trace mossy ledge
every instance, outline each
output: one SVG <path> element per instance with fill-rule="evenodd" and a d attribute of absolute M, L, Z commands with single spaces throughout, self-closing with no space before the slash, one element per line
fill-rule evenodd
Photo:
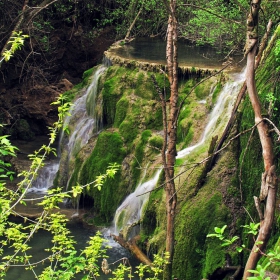
<path fill-rule="evenodd" d="M 114 49 L 121 47 L 118 43 L 115 43 L 115 44 L 111 46 L 109 50 L 104 52 L 105 59 L 109 61 L 111 65 L 116 65 L 123 66 L 130 69 L 140 69 L 145 71 L 156 72 L 163 72 L 167 73 L 167 69 L 166 65 L 162 64 L 146 62 L 142 61 L 133 60 L 125 58 L 119 56 L 114 53 Z M 178 68 L 178 76 L 180 79 L 201 78 L 208 76 L 218 71 L 214 69 L 200 68 L 180 66 Z"/>

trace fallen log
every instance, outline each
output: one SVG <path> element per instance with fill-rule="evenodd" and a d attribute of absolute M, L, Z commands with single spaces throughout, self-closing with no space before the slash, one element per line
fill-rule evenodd
<path fill-rule="evenodd" d="M 136 243 L 140 238 L 139 234 L 128 241 L 124 240 L 122 236 L 111 235 L 115 241 L 119 243 L 120 245 L 128 250 L 141 262 L 145 264 L 150 266 L 152 265 L 152 261 L 146 256 L 138 246 Z"/>

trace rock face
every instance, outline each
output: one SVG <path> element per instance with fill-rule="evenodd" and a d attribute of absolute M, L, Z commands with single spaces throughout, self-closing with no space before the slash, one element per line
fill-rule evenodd
<path fill-rule="evenodd" d="M 101 62 L 104 51 L 113 43 L 112 29 L 106 29 L 97 37 L 91 40 L 85 37 L 83 30 L 78 26 L 76 30 L 68 29 L 55 30 L 53 34 L 50 34 L 50 40 L 54 48 L 47 52 L 43 52 L 33 57 L 33 62 L 27 59 L 24 63 L 17 57 L 11 59 L 8 63 L 4 63 L 1 68 L 2 72 L 0 79 L 0 122 L 7 125 L 2 132 L 10 135 L 15 139 L 32 140 L 35 135 L 47 134 L 47 126 L 50 126 L 57 118 L 57 108 L 49 104 L 55 101 L 58 95 L 72 88 L 73 84 L 79 83 L 82 79 L 83 72 L 88 69 Z"/>

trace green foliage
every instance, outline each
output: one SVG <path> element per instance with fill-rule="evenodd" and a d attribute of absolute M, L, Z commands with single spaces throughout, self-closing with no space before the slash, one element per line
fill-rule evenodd
<path fill-rule="evenodd" d="M 246 231 L 247 234 L 250 234 L 257 235 L 259 231 L 260 223 L 256 223 L 256 224 L 252 222 L 248 225 L 244 225 L 243 227 L 249 231 Z"/>
<path fill-rule="evenodd" d="M 3 53 L 3 57 L 5 61 L 8 61 L 13 56 L 16 51 L 21 49 L 21 48 L 24 44 L 24 40 L 30 36 L 22 34 L 22 31 L 18 31 L 20 32 L 13 32 L 12 36 L 11 37 L 9 42 L 8 43 L 9 49 L 6 49 Z"/>
<path fill-rule="evenodd" d="M 266 272 L 268 268 L 272 263 L 278 266 L 280 266 L 280 253 L 278 245 L 274 250 L 269 251 L 267 254 L 257 249 L 265 258 L 267 261 L 258 264 L 255 270 L 249 270 L 250 272 L 254 274 L 254 276 L 246 278 L 248 279 L 253 280 L 261 280 L 265 279 L 269 280 L 271 278 L 269 277 L 264 278 L 265 276 L 265 272 Z M 234 242 L 238 240 L 240 238 L 234 235 L 231 239 L 227 239 L 224 234 L 227 226 L 225 224 L 222 228 L 216 227 L 214 229 L 215 233 L 209 234 L 208 233 L 207 237 L 212 237 L 217 238 L 222 242 L 221 245 L 222 247 L 226 246 L 230 246 L 234 244 Z M 241 226 L 247 229 L 246 234 L 247 235 L 251 234 L 251 235 L 255 236 L 257 235 L 259 231 L 260 223 L 254 223 L 252 222 L 248 225 Z M 237 252 L 241 253 L 246 247 L 243 243 L 240 248 L 238 245 L 236 248 Z M 255 245 L 257 246 L 263 242 L 255 241 Z"/>
<path fill-rule="evenodd" d="M 248 271 L 255 274 L 255 276 L 248 277 L 247 279 L 250 280 L 270 280 L 270 277 L 265 277 L 265 273 L 267 268 L 270 264 L 269 262 L 265 267 L 260 266 L 262 265 L 257 265 L 257 266 L 256 270 L 250 270 Z"/>
<path fill-rule="evenodd" d="M 113 179 L 120 167 L 116 164 L 109 165 L 104 174 L 97 176 L 94 181 L 83 186 L 78 185 L 66 192 L 62 192 L 62 188 L 50 189 L 47 194 L 38 204 L 43 208 L 41 215 L 36 221 L 32 221 L 28 223 L 17 224 L 8 220 L 9 215 L 16 214 L 15 206 L 19 203 L 25 203 L 25 195 L 28 189 L 37 175 L 40 168 L 44 166 L 44 160 L 49 153 L 55 153 L 54 149 L 49 146 L 53 143 L 59 127 L 62 127 L 63 119 L 67 113 L 69 107 L 68 103 L 62 104 L 63 96 L 54 103 L 59 106 L 59 119 L 53 128 L 50 128 L 50 142 L 48 146 L 44 145 L 37 151 L 30 155 L 31 164 L 29 171 L 24 171 L 20 175 L 24 177 L 18 186 L 20 188 L 15 192 L 10 190 L 5 187 L 5 183 L 0 182 L 0 240 L 1 248 L 0 253 L 2 260 L 0 263 L 0 276 L 4 278 L 7 270 L 10 266 L 24 266 L 33 272 L 35 278 L 44 280 L 51 279 L 76 279 L 76 275 L 81 272 L 85 274 L 84 279 L 95 279 L 99 274 L 99 259 L 106 257 L 105 253 L 107 248 L 104 244 L 105 240 L 101 236 L 99 232 L 88 241 L 88 245 L 79 253 L 75 248 L 75 241 L 66 226 L 67 221 L 66 216 L 52 210 L 59 209 L 58 204 L 63 202 L 64 198 L 76 197 L 85 189 L 93 185 L 94 188 L 100 189 L 105 183 L 106 179 Z M 45 258 L 34 263 L 32 263 L 32 256 L 29 251 L 31 249 L 30 240 L 39 230 L 44 230 L 50 232 L 52 236 L 52 245 L 44 249 L 50 254 Z M 16 147 L 12 146 L 6 135 L 0 137 L 0 165 L 2 178 L 10 175 L 8 170 L 5 170 L 10 166 L 2 160 L 2 156 L 15 156 Z M 34 268 L 44 262 L 51 262 L 45 267 L 40 275 L 35 274 Z M 12 249 L 12 253 L 3 255 L 8 245 Z"/>
<path fill-rule="evenodd" d="M 17 148 L 11 144 L 10 140 L 9 140 L 7 135 L 2 135 L 4 136 L 0 136 L 0 178 L 9 178 L 11 179 L 9 180 L 13 180 L 14 172 L 9 169 L 11 166 L 11 164 L 7 162 L 5 162 L 5 157 L 9 156 L 14 157 L 16 156 L 16 152 Z M 0 179 L 0 185 L 2 181 L 1 179 Z M 1 124 L 0 127 L 2 126 Z"/>
<path fill-rule="evenodd" d="M 137 267 L 139 276 L 140 279 L 153 280 L 161 279 L 162 277 L 163 269 L 165 265 L 169 263 L 169 252 L 165 252 L 164 255 L 165 256 L 154 255 L 153 265 L 151 266 L 141 264 Z M 145 273 L 146 272 L 153 276 L 151 277 L 145 277 L 144 279 Z"/>
<path fill-rule="evenodd" d="M 224 232 L 227 226 L 228 225 L 224 225 L 222 228 L 216 227 L 214 229 L 215 233 L 211 234 L 208 234 L 207 237 L 215 237 L 222 241 L 222 247 L 231 245 L 240 237 L 235 236 L 230 239 L 226 239 L 224 236 Z"/>
<path fill-rule="evenodd" d="M 190 19 L 188 23 L 188 27 L 183 30 L 183 36 L 199 45 L 211 45 L 217 47 L 222 51 L 230 48 L 242 40 L 244 36 L 240 29 L 241 22 L 243 22 L 245 18 L 245 13 L 240 12 L 240 10 L 246 11 L 247 3 L 246 1 L 239 1 L 235 3 L 214 0 L 204 4 L 202 9 L 197 8 L 193 9 L 190 6 Z"/>

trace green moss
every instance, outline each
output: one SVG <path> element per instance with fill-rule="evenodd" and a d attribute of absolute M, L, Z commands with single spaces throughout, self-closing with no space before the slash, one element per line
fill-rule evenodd
<path fill-rule="evenodd" d="M 153 150 L 158 153 L 161 151 L 163 144 L 163 137 L 158 135 L 153 136 L 149 141 L 149 145 L 153 148 Z"/>
<path fill-rule="evenodd" d="M 90 78 L 91 78 L 94 73 L 97 69 L 98 66 L 91 68 L 87 70 L 83 73 L 82 82 L 76 85 L 70 90 L 67 91 L 63 93 L 64 101 L 71 102 L 72 102 L 77 94 L 84 88 L 89 85 Z"/>
<path fill-rule="evenodd" d="M 179 279 L 201 279 L 202 276 L 206 278 L 216 269 L 224 264 L 224 252 L 217 240 L 207 240 L 206 235 L 210 232 L 212 232 L 214 227 L 222 225 L 227 213 L 226 209 L 222 204 L 220 193 L 208 194 L 205 193 L 199 197 L 199 203 L 188 202 L 181 208 L 179 216 L 176 220 L 181 222 L 176 224 L 176 238 L 177 242 L 174 258 L 173 272 Z"/>
<path fill-rule="evenodd" d="M 222 83 L 220 82 L 218 82 L 216 86 L 212 95 L 212 103 L 214 104 L 217 100 L 218 95 L 221 91 L 222 87 Z"/>
<path fill-rule="evenodd" d="M 259 218 L 254 205 L 253 196 L 258 196 L 260 191 L 261 179 L 261 175 L 264 170 L 262 148 L 257 131 L 256 130 L 252 136 L 250 133 L 245 134 L 240 137 L 240 149 L 239 168 L 242 170 L 241 175 L 241 185 L 243 198 L 247 210 L 254 220 L 258 221 Z M 280 27 L 278 26 L 277 30 L 271 40 L 268 48 L 263 57 L 266 59 L 262 62 L 262 66 L 258 68 L 256 75 L 257 87 L 261 103 L 263 104 L 262 109 L 263 114 L 267 116 L 268 103 L 266 97 L 267 93 L 272 92 L 278 101 L 280 98 L 279 84 L 275 83 L 279 74 L 275 70 L 277 67 L 273 50 L 275 45 L 276 40 L 280 38 Z M 240 117 L 240 131 L 243 131 L 254 126 L 254 113 L 250 102 L 247 96 L 243 106 L 242 113 Z M 279 170 L 279 157 L 280 155 L 278 146 L 274 144 L 274 164 L 276 165 L 276 169 Z M 279 232 L 273 228 L 269 247 L 273 247 L 273 242 L 279 238 Z M 280 111 L 274 111 L 274 113 L 271 117 L 272 121 L 279 127 Z M 252 244 L 248 241 L 247 234 L 243 232 L 242 235 L 244 244 L 250 249 Z M 243 220 L 243 224 L 247 224 L 250 222 L 250 218 L 246 215 L 246 220 Z M 277 139 L 276 135 L 271 134 L 272 138 Z M 277 223 L 273 226 L 277 228 Z M 246 260 L 247 255 L 243 258 Z"/>
<path fill-rule="evenodd" d="M 177 134 L 178 136 L 178 141 L 184 143 L 184 147 L 185 147 L 192 141 L 193 135 L 194 135 L 192 126 L 193 122 L 191 120 L 187 119 L 183 119 L 179 122 Z"/>
<path fill-rule="evenodd" d="M 141 172 L 141 166 L 139 166 L 139 163 L 143 162 L 144 155 L 144 151 L 147 143 L 152 134 L 150 130 L 146 130 L 142 133 L 140 141 L 138 141 L 138 142 L 135 149 L 135 158 L 132 163 L 132 178 L 133 184 L 136 188 L 136 184 L 139 179 Z"/>
<path fill-rule="evenodd" d="M 78 183 L 79 179 L 78 181 L 79 172 L 81 168 L 83 161 L 78 157 L 76 157 L 75 160 L 75 168 L 73 173 L 70 179 L 69 184 L 70 186 L 74 186 Z"/>
<path fill-rule="evenodd" d="M 132 119 L 127 119 L 123 121 L 119 127 L 119 130 L 121 135 L 124 139 L 125 143 L 128 143 L 132 144 L 133 141 L 136 137 L 138 133 L 138 129 L 134 120 Z"/>
<path fill-rule="evenodd" d="M 105 131 L 99 134 L 96 145 L 90 156 L 86 161 L 81 170 L 79 180 L 81 184 L 84 184 L 95 181 L 97 175 L 103 174 L 106 170 L 109 164 L 115 162 L 121 164 L 126 154 L 125 150 L 123 148 L 123 141 L 119 134 L 115 132 L 107 132 Z M 121 172 L 117 172 L 114 179 L 107 179 L 102 187 L 101 192 L 92 186 L 87 192 L 94 200 L 94 210 L 96 221 L 104 223 L 109 223 L 112 219 L 116 209 L 123 197 L 124 192 L 121 177 Z"/>
<path fill-rule="evenodd" d="M 122 122 L 125 118 L 126 117 L 129 106 L 129 100 L 125 97 L 123 97 L 117 102 L 116 107 L 116 112 L 114 125 L 115 127 L 119 127 Z"/>
<path fill-rule="evenodd" d="M 93 75 L 93 72 L 97 69 L 95 68 L 91 68 L 87 70 L 83 73 L 82 80 L 83 78 L 83 83 L 84 83 L 86 84 L 91 76 Z"/>
<path fill-rule="evenodd" d="M 157 110 L 151 114 L 149 114 L 145 115 L 145 119 L 146 127 L 149 129 L 161 130 L 163 126 L 162 115 L 162 111 L 159 107 L 159 103 L 158 106 Z"/>
<path fill-rule="evenodd" d="M 146 208 L 145 214 L 142 221 L 141 234 L 141 235 L 145 236 L 145 240 L 142 241 L 147 243 L 146 239 L 150 240 L 154 237 L 152 236 L 158 235 L 162 232 L 160 228 L 156 227 L 158 226 L 158 208 L 161 202 L 162 202 L 163 194 L 163 188 L 161 188 L 154 191 L 150 193 L 149 201 Z M 150 248 L 149 249 L 150 253 L 157 253 L 158 248 L 154 241 L 152 244 Z"/>
<path fill-rule="evenodd" d="M 106 125 L 111 125 L 114 123 L 116 108 L 118 100 L 119 102 L 120 97 L 120 93 L 116 90 L 118 81 L 117 77 L 113 77 L 113 78 L 106 80 L 106 81 L 103 86 L 102 97 L 103 95 L 103 115 L 104 121 Z"/>
<path fill-rule="evenodd" d="M 213 82 L 212 80 L 208 80 L 205 82 L 200 84 L 196 87 L 194 91 L 197 98 L 200 99 L 204 99 L 208 96 L 210 92 L 211 86 Z"/>

